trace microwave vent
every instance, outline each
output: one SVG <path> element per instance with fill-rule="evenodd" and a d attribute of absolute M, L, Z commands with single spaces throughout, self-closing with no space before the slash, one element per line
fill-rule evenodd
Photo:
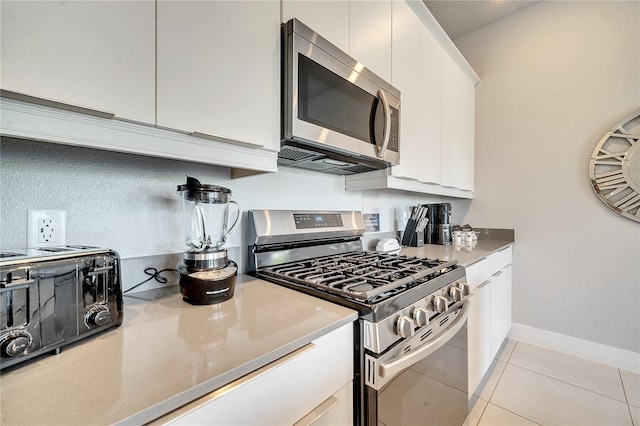
<path fill-rule="evenodd" d="M 360 164 L 346 169 L 347 171 L 355 174 L 356 173 L 360 173 L 372 171 L 377 170 L 377 169 L 366 165 Z"/>
<path fill-rule="evenodd" d="M 348 175 L 366 172 L 381 169 L 387 167 L 388 163 L 367 158 L 350 155 L 321 148 L 303 141 L 297 140 L 288 140 L 286 139 L 282 141 L 280 152 L 278 154 L 278 165 L 294 167 L 326 173 L 341 175 Z"/>
<path fill-rule="evenodd" d="M 281 151 L 279 152 L 278 157 L 282 160 L 288 160 L 296 162 L 312 158 L 317 156 L 317 153 L 306 151 L 301 149 L 297 149 L 286 147 L 282 147 Z"/>

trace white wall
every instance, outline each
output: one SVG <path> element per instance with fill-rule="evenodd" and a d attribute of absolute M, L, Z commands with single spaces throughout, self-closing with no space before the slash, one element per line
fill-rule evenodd
<path fill-rule="evenodd" d="M 179 252 L 183 251 L 181 215 L 179 200 L 175 192 L 177 185 L 185 183 L 187 174 L 199 178 L 201 182 L 228 187 L 244 211 L 251 209 L 311 209 L 360 210 L 369 211 L 371 206 L 378 206 L 381 217 L 381 231 L 396 231 L 397 211 L 419 203 L 443 202 L 441 197 L 412 196 L 386 192 L 345 192 L 343 177 L 290 168 L 282 168 L 278 173 L 264 174 L 232 180 L 228 168 L 53 144 L 6 138 L 2 138 L 0 145 L 0 247 L 4 249 L 25 247 L 26 241 L 26 218 L 28 208 L 62 209 L 67 211 L 67 243 L 92 245 L 113 248 L 124 258 Z M 241 247 L 244 254 L 246 222 L 230 238 L 227 247 Z M 463 211 L 454 201 L 454 224 Z"/>
<path fill-rule="evenodd" d="M 588 161 L 595 146 L 606 131 L 640 107 L 640 3 L 636 1 L 588 2 L 541 2 L 494 24 L 454 40 L 481 78 L 476 90 L 476 120 L 475 195 L 464 220 L 481 226 L 515 228 L 513 315 L 514 322 L 640 353 L 640 224 L 617 216 L 600 202 L 591 189 L 588 176 Z"/>

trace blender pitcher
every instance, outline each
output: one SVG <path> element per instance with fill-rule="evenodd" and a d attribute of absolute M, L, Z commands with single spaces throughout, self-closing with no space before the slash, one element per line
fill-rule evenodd
<path fill-rule="evenodd" d="M 214 185 L 202 184 L 198 179 L 187 176 L 187 183 L 176 188 L 181 200 L 183 217 L 184 239 L 187 249 L 184 253 L 183 260 L 178 264 L 181 292 L 185 301 L 194 304 L 207 304 L 220 302 L 232 298 L 238 266 L 233 261 L 228 259 L 227 250 L 223 247 L 228 236 L 236 229 L 242 212 L 237 202 L 231 200 L 231 189 Z M 230 222 L 230 205 L 236 206 L 235 218 Z"/>
<path fill-rule="evenodd" d="M 231 192 L 228 188 L 212 185 L 202 184 L 195 178 L 187 177 L 187 184 L 178 186 L 178 192 L 181 198 L 185 236 L 185 240 L 188 250 L 193 251 L 220 250 L 225 243 L 227 238 L 235 229 L 239 223 L 240 209 L 236 201 L 230 199 Z M 229 205 L 235 205 L 236 211 L 235 218 L 229 227 Z"/>

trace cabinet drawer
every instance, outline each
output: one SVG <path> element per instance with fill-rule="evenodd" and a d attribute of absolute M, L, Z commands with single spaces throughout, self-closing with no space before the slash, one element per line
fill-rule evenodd
<path fill-rule="evenodd" d="M 491 277 L 493 275 L 508 265 L 512 263 L 512 246 L 508 246 L 500 251 L 491 254 L 485 258 L 465 267 L 466 273 L 466 278 L 472 292 L 476 288 Z"/>
<path fill-rule="evenodd" d="M 348 324 L 317 339 L 308 345 L 172 412 L 154 422 L 154 424 L 210 424 L 241 425 L 251 424 L 272 425 L 292 424 L 301 419 L 332 396 L 337 391 L 353 380 L 353 324 Z"/>
<path fill-rule="evenodd" d="M 508 265 L 512 263 L 512 246 L 509 246 L 489 256 L 488 260 L 490 260 L 491 268 L 494 272 L 494 273 L 504 268 Z"/>
<path fill-rule="evenodd" d="M 315 407 L 312 411 L 299 421 L 294 424 L 294 426 L 345 426 L 353 424 L 353 382 L 350 382 L 332 396 L 317 407 Z"/>

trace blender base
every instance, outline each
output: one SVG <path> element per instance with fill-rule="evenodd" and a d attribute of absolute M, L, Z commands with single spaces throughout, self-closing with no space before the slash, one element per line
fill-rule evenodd
<path fill-rule="evenodd" d="M 190 272 L 184 264 L 180 263 L 178 266 L 180 290 L 184 301 L 194 305 L 203 305 L 219 303 L 228 300 L 233 297 L 237 275 L 237 265 L 230 259 L 228 265 L 224 268 L 211 271 L 194 271 Z"/>

